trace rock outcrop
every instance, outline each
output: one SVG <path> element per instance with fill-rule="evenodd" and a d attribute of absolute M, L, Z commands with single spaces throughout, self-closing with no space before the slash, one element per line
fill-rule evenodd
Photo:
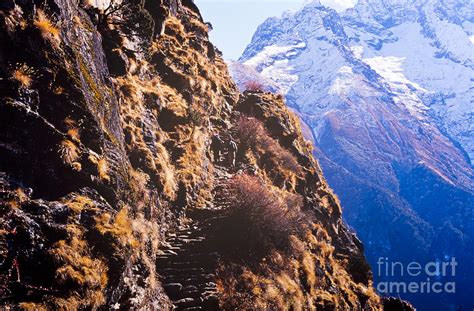
<path fill-rule="evenodd" d="M 375 310 L 383 308 L 383 303 L 372 288 L 371 273 L 365 260 L 361 244 L 342 222 L 339 203 L 327 185 L 294 116 L 287 110 L 281 97 L 260 92 L 240 94 L 230 77 L 219 52 L 208 40 L 208 29 L 192 0 L 162 0 L 96 1 L 51 0 L 47 1 L 3 1 L 0 7 L 0 91 L 0 305 L 7 308 L 33 310 L 122 309 L 232 309 L 252 306 L 258 309 L 360 309 Z"/>

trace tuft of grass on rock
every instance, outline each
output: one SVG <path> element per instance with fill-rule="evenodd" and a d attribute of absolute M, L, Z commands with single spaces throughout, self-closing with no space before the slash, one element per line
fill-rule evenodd
<path fill-rule="evenodd" d="M 76 162 L 79 158 L 81 154 L 81 152 L 77 146 L 70 140 L 65 140 L 61 141 L 59 148 L 59 153 L 61 158 L 65 164 L 71 165 Z"/>
<path fill-rule="evenodd" d="M 43 38 L 46 39 L 53 39 L 57 41 L 61 40 L 60 39 L 60 31 L 53 23 L 43 10 L 39 9 L 37 9 L 36 17 L 33 23 L 40 31 Z"/>
<path fill-rule="evenodd" d="M 19 83 L 22 87 L 26 88 L 30 88 L 33 82 L 33 78 L 34 70 L 25 64 L 22 64 L 13 70 L 12 77 L 13 80 Z"/>

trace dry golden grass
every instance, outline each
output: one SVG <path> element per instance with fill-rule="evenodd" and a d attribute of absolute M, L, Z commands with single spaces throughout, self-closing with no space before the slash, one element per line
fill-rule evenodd
<path fill-rule="evenodd" d="M 264 167 L 268 171 L 273 173 L 278 172 L 287 180 L 294 178 L 301 173 L 301 168 L 293 154 L 281 146 L 278 141 L 271 137 L 266 130 L 262 122 L 254 118 L 242 116 L 237 122 L 234 129 L 241 145 L 241 148 L 250 149 L 255 153 L 260 161 L 260 166 Z"/>
<path fill-rule="evenodd" d="M 29 198 L 25 193 L 23 189 L 21 188 L 17 188 L 13 193 L 14 197 L 9 200 L 6 201 L 7 206 L 8 206 L 12 209 L 17 209 L 21 207 L 23 203 L 27 202 Z"/>
<path fill-rule="evenodd" d="M 174 16 L 175 15 L 170 15 L 165 22 L 164 27 L 165 25 L 165 33 L 167 29 L 168 30 L 169 30 L 175 34 L 180 35 L 185 35 L 185 31 L 184 27 L 179 19 Z"/>
<path fill-rule="evenodd" d="M 189 23 L 193 29 L 199 32 L 204 33 L 209 32 L 211 29 L 208 24 L 201 22 L 199 18 L 190 18 L 189 21 Z M 190 10 L 187 10 L 187 13 L 190 14 L 195 15 L 196 17 L 196 13 Z"/>
<path fill-rule="evenodd" d="M 153 155 L 150 151 L 150 163 L 153 163 L 150 166 L 157 174 L 160 178 L 160 182 L 162 187 L 162 193 L 168 198 L 173 200 L 176 196 L 177 185 L 176 176 L 176 171 L 174 165 L 173 165 L 168 151 L 162 144 L 157 142 L 155 145 L 157 152 Z"/>
<path fill-rule="evenodd" d="M 56 298 L 51 301 L 55 308 L 63 310 L 73 310 L 86 307 L 97 308 L 105 303 L 105 297 L 103 293 L 108 281 L 106 264 L 101 260 L 92 258 L 89 245 L 83 238 L 83 232 L 81 228 L 75 225 L 68 225 L 67 230 L 68 234 L 68 238 L 55 243 L 49 252 L 58 267 L 55 273 L 56 282 L 60 285 L 64 284 L 76 288 L 66 298 Z"/>
<path fill-rule="evenodd" d="M 65 89 L 63 87 L 59 86 L 55 86 L 53 89 L 53 93 L 57 95 L 60 95 L 65 93 Z"/>
<path fill-rule="evenodd" d="M 22 65 L 14 70 L 12 74 L 12 78 L 19 83 L 22 87 L 27 88 L 31 87 L 31 86 L 33 82 L 31 69 L 27 66 L 26 65 Z"/>
<path fill-rule="evenodd" d="M 80 142 L 80 132 L 78 128 L 70 128 L 69 130 L 68 128 L 67 135 L 74 141 Z"/>
<path fill-rule="evenodd" d="M 26 311 L 47 311 L 48 309 L 42 304 L 30 302 L 23 302 L 19 304 L 20 309 Z"/>
<path fill-rule="evenodd" d="M 205 167 L 206 160 L 205 155 L 206 142 L 207 136 L 205 132 L 199 128 L 194 130 L 188 127 L 182 129 L 181 135 L 186 138 L 182 140 L 180 147 L 184 149 L 184 153 L 177 162 L 176 165 L 177 178 L 182 181 L 187 189 L 191 189 L 199 185 L 199 199 L 192 203 L 198 208 L 202 208 L 212 200 L 212 196 L 211 192 L 212 186 L 211 181 L 212 167 Z"/>
<path fill-rule="evenodd" d="M 98 260 L 93 259 L 83 251 L 87 248 L 86 242 L 75 237 L 68 241 L 62 240 L 57 243 L 51 253 L 52 253 L 56 260 L 65 263 L 56 272 L 56 276 L 60 283 L 72 282 L 82 286 L 101 287 L 105 287 L 107 281 L 106 268 L 104 264 Z"/>
<path fill-rule="evenodd" d="M 165 84 L 160 84 L 160 99 L 164 106 L 168 109 L 172 111 L 176 116 L 181 117 L 185 117 L 187 114 L 187 108 L 188 106 L 182 95 L 178 93 L 171 87 Z"/>
<path fill-rule="evenodd" d="M 104 158 L 100 158 L 97 163 L 97 167 L 99 175 L 99 178 L 103 181 L 110 181 L 109 170 L 109 166 L 107 160 Z"/>
<path fill-rule="evenodd" d="M 99 174 L 99 179 L 104 182 L 110 182 L 109 167 L 108 163 L 106 159 L 95 154 L 90 154 L 88 158 L 90 162 L 96 165 L 98 176 Z"/>
<path fill-rule="evenodd" d="M 22 188 L 17 188 L 15 191 L 15 195 L 19 202 L 22 203 L 26 202 L 28 200 L 28 196 L 27 196 Z"/>
<path fill-rule="evenodd" d="M 11 209 L 17 209 L 21 207 L 21 206 L 18 201 L 17 201 L 13 199 L 12 200 L 8 200 L 6 203 L 7 206 Z"/>
<path fill-rule="evenodd" d="M 227 309 L 244 309 L 248 306 L 261 310 L 316 310 L 320 309 L 349 310 L 361 309 L 360 297 L 365 296 L 367 301 L 364 310 L 380 310 L 380 299 L 375 293 L 371 285 L 368 287 L 362 284 L 355 284 L 345 269 L 343 264 L 333 258 L 333 248 L 325 241 L 319 240 L 329 238 L 321 225 L 314 225 L 304 238 L 291 237 L 291 251 L 287 254 L 282 255 L 278 252 L 273 252 L 260 262 L 259 266 L 251 268 L 236 269 L 231 265 L 221 266 L 218 276 L 218 290 L 222 294 L 223 306 Z M 328 245 L 325 249 L 310 246 L 314 243 L 319 246 Z M 325 272 L 321 275 L 317 270 Z M 236 293 L 235 288 L 240 288 Z M 308 241 L 308 237 L 314 241 Z M 334 288 L 338 289 L 335 293 Z M 311 233 L 312 229 L 315 234 Z"/>
<path fill-rule="evenodd" d="M 130 167 L 129 174 L 129 182 L 128 182 L 130 189 L 130 201 L 133 202 L 133 211 L 136 212 L 142 211 L 145 206 L 150 203 L 150 197 L 149 192 L 147 187 L 150 180 L 149 175 L 145 173 L 140 170 L 136 170 Z"/>
<path fill-rule="evenodd" d="M 79 213 L 85 209 L 95 209 L 96 207 L 93 201 L 89 198 L 85 196 L 80 195 L 76 195 L 71 199 L 65 202 L 65 203 L 73 212 L 78 213 Z"/>
<path fill-rule="evenodd" d="M 59 41 L 60 39 L 60 32 L 58 28 L 54 25 L 42 9 L 37 9 L 37 12 L 36 17 L 34 21 L 34 25 L 39 29 L 44 39 L 53 39 Z"/>
<path fill-rule="evenodd" d="M 63 122 L 64 122 L 65 126 L 68 128 L 73 128 L 77 126 L 77 122 L 73 119 L 70 117 L 66 117 Z"/>
<path fill-rule="evenodd" d="M 311 253 L 309 252 L 304 252 L 301 264 L 302 268 L 304 272 L 307 277 L 307 281 L 308 283 L 314 285 L 312 286 L 317 285 L 317 279 L 315 265 L 315 260 Z"/>
<path fill-rule="evenodd" d="M 87 309 L 96 310 L 100 307 L 104 305 L 105 301 L 105 297 L 100 291 L 92 290 L 85 290 L 82 295 L 74 294 L 66 298 L 56 298 L 52 299 L 50 304 L 54 307 L 50 309 L 56 310 L 73 311 Z"/>
<path fill-rule="evenodd" d="M 63 140 L 60 145 L 59 148 L 59 153 L 61 158 L 65 164 L 71 165 L 78 160 L 81 154 L 81 153 L 79 149 L 72 141 L 68 140 Z"/>
<path fill-rule="evenodd" d="M 192 137 L 188 141 L 184 143 L 185 152 L 178 162 L 179 167 L 179 171 L 178 173 L 181 178 L 187 181 L 196 182 L 196 178 L 198 178 L 202 169 L 203 161 L 204 160 L 202 156 L 204 152 L 206 135 L 200 130 L 196 130 L 192 132 Z"/>
<path fill-rule="evenodd" d="M 154 96 L 166 107 L 174 112 L 178 117 L 184 117 L 186 113 L 186 104 L 184 100 L 169 87 L 165 87 L 161 85 L 160 79 L 156 77 L 150 80 L 145 80 L 133 75 L 126 78 L 117 78 L 114 80 L 121 92 L 123 103 L 121 106 L 121 116 L 126 137 L 127 147 L 128 152 L 139 156 L 144 160 L 140 163 L 134 163 L 134 165 L 144 171 L 155 181 L 156 176 L 159 176 L 159 180 L 160 188 L 165 196 L 170 199 L 175 199 L 177 184 L 175 178 L 175 170 L 174 166 L 171 162 L 168 151 L 161 143 L 166 137 L 166 133 L 156 128 L 155 150 L 151 150 L 144 140 L 144 135 L 142 126 L 141 126 L 143 115 L 151 113 L 158 115 L 157 107 L 151 106 L 146 107 L 144 103 L 146 96 Z M 148 67 L 148 63 L 144 62 L 140 62 L 137 66 L 137 70 L 143 70 Z M 132 178 L 130 182 L 136 186 L 136 181 Z M 168 94 L 171 98 L 167 98 Z M 170 102 L 174 104 L 167 104 Z"/>
<path fill-rule="evenodd" d="M 76 121 L 68 117 L 66 119 L 65 117 L 64 123 L 66 126 L 67 130 L 67 134 L 70 138 L 72 140 L 76 142 L 80 142 L 80 130 L 78 126 Z"/>
<path fill-rule="evenodd" d="M 79 162 L 75 162 L 71 164 L 71 168 L 75 171 L 78 172 L 82 171 L 82 166 Z"/>
<path fill-rule="evenodd" d="M 181 77 L 192 95 L 195 101 L 205 98 L 205 105 L 214 109 L 219 113 L 228 107 L 222 104 L 222 94 L 224 90 L 229 94 L 238 95 L 237 91 L 229 76 L 226 65 L 219 58 L 209 59 L 206 52 L 210 48 L 201 41 L 196 33 L 202 31 L 202 23 L 188 26 L 184 29 L 182 23 L 175 16 L 166 21 L 166 33 L 158 38 L 153 44 L 152 53 L 165 53 L 169 57 L 163 62 Z M 171 88 L 170 94 L 179 94 L 176 89 Z M 164 104 L 167 102 L 172 105 L 175 101 L 171 100 L 167 101 L 163 100 Z M 201 46 L 202 48 L 190 49 L 189 46 Z"/>
<path fill-rule="evenodd" d="M 135 249 L 139 244 L 134 235 L 134 232 L 132 226 L 132 222 L 129 217 L 127 208 L 123 208 L 122 210 L 117 213 L 113 219 L 111 215 L 107 213 L 104 213 L 100 216 L 95 218 L 96 220 L 96 228 L 103 236 L 108 234 L 112 236 L 123 246 L 129 246 Z"/>

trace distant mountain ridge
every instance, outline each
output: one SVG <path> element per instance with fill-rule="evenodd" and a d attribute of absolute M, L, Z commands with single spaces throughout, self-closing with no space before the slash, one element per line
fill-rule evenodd
<path fill-rule="evenodd" d="M 359 233 L 366 245 L 369 259 L 373 265 L 379 256 L 388 256 L 407 261 L 451 257 L 459 258 L 463 276 L 459 277 L 460 293 L 455 297 L 443 297 L 443 305 L 436 303 L 430 309 L 470 304 L 468 279 L 473 276 L 472 260 L 466 255 L 473 246 L 474 174 L 472 164 L 474 153 L 474 110 L 473 63 L 474 7 L 467 1 L 458 1 L 455 5 L 449 1 L 382 1 L 362 0 L 355 7 L 339 14 L 314 0 L 298 12 L 268 19 L 259 28 L 238 63 L 230 64 L 232 74 L 244 67 L 252 67 L 259 74 L 235 78 L 242 88 L 247 79 L 270 79 L 279 86 L 278 91 L 285 95 L 290 106 L 298 111 L 302 119 L 312 130 L 317 155 L 330 184 L 340 196 L 347 220 Z"/>

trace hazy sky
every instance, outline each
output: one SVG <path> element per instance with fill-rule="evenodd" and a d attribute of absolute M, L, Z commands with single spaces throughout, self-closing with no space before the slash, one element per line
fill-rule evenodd
<path fill-rule="evenodd" d="M 249 44 L 254 33 L 257 27 L 269 17 L 276 16 L 281 16 L 282 13 L 288 10 L 296 10 L 302 7 L 309 0 L 204 0 L 195 0 L 202 13 L 204 20 L 209 22 L 213 25 L 214 29 L 210 34 L 211 40 L 224 54 L 225 59 L 238 59 L 247 45 Z M 321 0 L 322 4 L 332 7 L 337 10 L 343 7 L 353 6 L 358 0 Z"/>

